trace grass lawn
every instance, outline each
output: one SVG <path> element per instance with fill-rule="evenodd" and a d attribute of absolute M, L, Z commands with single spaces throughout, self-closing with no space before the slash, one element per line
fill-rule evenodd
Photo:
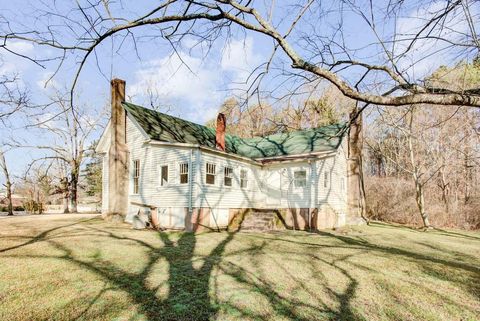
<path fill-rule="evenodd" d="M 436 231 L 422 232 L 390 225 L 376 224 L 337 231 L 311 233 L 290 231 L 270 233 L 213 233 L 197 234 L 174 232 L 136 231 L 125 225 L 105 222 L 98 218 L 52 215 L 0 219 L 0 320 L 282 320 L 478 320 L 480 316 L 480 234 L 455 231 Z"/>

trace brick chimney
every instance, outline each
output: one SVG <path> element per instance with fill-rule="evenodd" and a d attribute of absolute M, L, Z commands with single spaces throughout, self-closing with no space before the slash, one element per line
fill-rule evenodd
<path fill-rule="evenodd" d="M 226 122 L 226 118 L 224 114 L 223 113 L 219 113 L 217 117 L 216 128 L 216 147 L 218 150 L 225 151 L 225 140 Z"/>
<path fill-rule="evenodd" d="M 122 219 L 126 216 L 128 209 L 128 168 L 129 163 L 128 148 L 126 142 L 126 112 L 121 103 L 125 100 L 125 81 L 120 79 L 113 79 L 111 82 L 111 117 L 110 126 L 111 136 L 108 157 L 108 209 L 104 216 L 106 219 Z"/>

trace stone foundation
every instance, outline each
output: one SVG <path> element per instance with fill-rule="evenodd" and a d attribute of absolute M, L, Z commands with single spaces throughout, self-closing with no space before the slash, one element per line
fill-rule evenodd
<path fill-rule="evenodd" d="M 345 214 L 338 214 L 332 209 L 327 207 L 323 207 L 319 209 L 300 208 L 278 209 L 258 209 L 250 208 L 244 209 L 232 208 L 228 210 L 228 225 L 220 226 L 212 219 L 211 208 L 194 208 L 190 214 L 187 208 L 183 208 L 184 214 L 184 221 L 176 225 L 172 225 L 173 217 L 173 210 L 169 209 L 163 209 L 163 219 L 165 224 L 163 227 L 160 221 L 156 210 L 152 210 L 152 222 L 153 226 L 159 229 L 177 229 L 192 232 L 215 231 L 227 229 L 229 231 L 241 231 L 242 223 L 246 221 L 251 221 L 251 215 L 262 215 L 268 212 L 272 218 L 272 222 L 267 226 L 272 226 L 274 230 L 302 230 L 311 231 L 321 229 L 337 228 L 347 224 Z M 181 210 L 177 208 L 175 212 L 177 216 Z"/>

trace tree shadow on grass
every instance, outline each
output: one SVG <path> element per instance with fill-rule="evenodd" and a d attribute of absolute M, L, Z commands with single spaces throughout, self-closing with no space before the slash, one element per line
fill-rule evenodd
<path fill-rule="evenodd" d="M 52 232 L 84 223 L 96 219 L 94 218 L 90 218 L 92 219 L 88 219 L 77 221 L 76 222 L 58 226 L 51 228 L 40 233 L 39 234 L 32 237 L 22 236 L 16 236 L 13 238 L 25 238 L 29 240 L 25 242 L 17 245 L 5 248 L 0 248 L 0 253 L 6 252 L 12 250 L 26 246 L 34 243 L 43 241 L 47 240 L 47 238 Z"/>
<path fill-rule="evenodd" d="M 432 256 L 423 254 L 408 250 L 395 247 L 378 245 L 370 242 L 364 239 L 323 231 L 316 231 L 319 235 L 330 236 L 350 246 L 354 246 L 360 249 L 366 249 L 375 252 L 383 253 L 386 255 L 398 256 L 416 262 L 425 273 L 438 279 L 458 284 L 469 291 L 478 298 L 480 298 L 480 283 L 477 281 L 480 280 L 480 266 L 463 262 L 458 260 L 450 260 L 442 258 L 438 256 Z M 457 273 L 452 273 L 438 272 L 446 268 L 454 268 Z M 437 248 L 433 246 L 429 247 L 433 249 Z"/>
<path fill-rule="evenodd" d="M 253 258 L 259 255 L 266 242 L 259 244 L 254 242 L 245 248 L 225 252 L 226 247 L 234 240 L 237 232 L 223 233 L 224 236 L 206 256 L 195 256 L 195 249 L 198 245 L 198 235 L 191 233 L 172 234 L 164 232 L 158 232 L 160 243 L 153 245 L 138 238 L 123 235 L 119 229 L 99 228 L 88 222 L 82 221 L 56 227 L 44 231 L 33 237 L 28 242 L 1 250 L 5 252 L 38 242 L 46 242 L 59 251 L 61 255 L 12 255 L 12 257 L 21 257 L 41 259 L 56 259 L 68 262 L 99 277 L 108 284 L 107 289 L 120 290 L 125 293 L 141 315 L 147 320 L 212 320 L 217 318 L 222 309 L 233 310 L 243 318 L 262 320 L 268 320 L 272 317 L 252 310 L 248 307 L 218 300 L 215 290 L 211 285 L 217 282 L 214 269 L 221 275 L 227 275 L 239 283 L 266 298 L 272 311 L 286 320 L 311 320 L 301 309 L 308 309 L 312 315 L 328 315 L 328 318 L 348 320 L 360 319 L 352 310 L 350 303 L 355 294 L 357 282 L 347 271 L 332 263 L 332 267 L 339 270 L 348 280 L 349 285 L 344 292 L 332 292 L 341 306 L 337 311 L 326 306 L 318 307 L 319 302 L 302 302 L 277 289 L 259 273 L 250 271 L 241 265 L 225 260 L 228 255 L 246 255 Z M 83 227 L 82 235 L 94 237 L 100 240 L 105 238 L 115 241 L 126 241 L 141 247 L 145 252 L 147 259 L 140 271 L 135 272 L 123 270 L 121 262 L 114 263 L 97 257 L 93 261 L 75 254 L 76 249 L 68 247 L 66 242 L 62 242 L 61 238 L 68 238 L 69 233 L 58 232 L 62 228 L 71 227 L 82 222 L 86 223 Z M 147 279 L 163 260 L 168 263 L 168 274 L 166 284 L 152 286 Z M 105 292 L 106 290 L 95 296 L 79 314 L 76 319 L 88 318 L 88 311 Z M 164 298 L 158 294 L 159 287 L 168 285 L 168 293 Z M 306 286 L 296 279 L 296 283 L 299 288 Z M 180 235 L 177 240 L 172 235 Z M 305 257 L 310 257 L 309 253 L 304 253 Z M 138 235 L 145 233 L 140 231 Z"/>

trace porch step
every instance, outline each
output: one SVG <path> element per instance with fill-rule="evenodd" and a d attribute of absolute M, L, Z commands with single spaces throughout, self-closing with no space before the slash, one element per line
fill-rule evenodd
<path fill-rule="evenodd" d="M 269 211 L 254 211 L 246 216 L 242 223 L 241 222 L 240 231 L 265 231 L 274 229 L 275 225 L 276 213 Z"/>

